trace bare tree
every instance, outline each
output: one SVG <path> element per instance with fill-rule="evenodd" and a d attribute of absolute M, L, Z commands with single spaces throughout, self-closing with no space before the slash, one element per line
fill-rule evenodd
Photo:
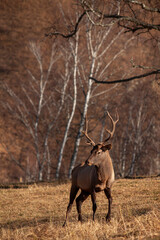
<path fill-rule="evenodd" d="M 59 174 L 62 162 L 63 156 L 64 151 L 68 136 L 68 135 L 73 118 L 75 113 L 77 102 L 77 74 L 78 56 L 79 39 L 79 35 L 78 32 L 74 40 L 72 41 L 71 39 L 69 40 L 70 50 L 74 59 L 73 76 L 73 100 L 72 109 L 70 114 L 68 118 L 68 120 L 65 131 L 60 150 L 57 166 L 56 171 L 56 178 L 59 178 Z M 67 67 L 66 70 L 66 74 L 65 78 L 69 76 L 70 78 L 71 69 L 69 72 L 69 68 L 68 64 L 69 62 L 68 55 L 67 53 L 66 60 Z"/>
<path fill-rule="evenodd" d="M 133 175 L 135 172 L 135 168 L 136 164 L 139 160 L 141 156 L 142 150 L 144 148 L 146 141 L 147 138 L 150 137 L 149 135 L 153 120 L 153 117 L 150 119 L 146 127 L 143 126 L 145 126 L 145 122 L 147 117 L 144 108 L 145 110 L 144 103 L 144 99 L 142 98 L 140 102 L 139 108 L 137 110 L 136 118 L 132 116 L 132 108 L 130 112 L 131 116 L 130 116 L 132 128 L 132 134 L 129 135 L 130 141 L 130 145 L 131 143 L 133 148 L 132 151 L 130 165 L 129 169 L 128 176 L 133 176 Z"/>
<path fill-rule="evenodd" d="M 139 0 L 124 0 L 120 1 L 114 0 L 115 1 L 103 0 L 94 1 L 86 0 L 78 0 L 77 3 L 79 4 L 81 11 L 77 20 L 71 27 L 72 30 L 65 34 L 51 27 L 49 33 L 46 33 L 46 37 L 61 36 L 64 38 L 70 38 L 74 36 L 77 32 L 80 26 L 84 24 L 84 19 L 88 19 L 92 24 L 93 26 L 97 26 L 102 27 L 104 32 L 105 32 L 108 27 L 115 25 L 124 29 L 125 29 L 124 33 L 129 32 L 136 33 L 137 35 L 147 33 L 150 38 L 154 41 L 160 42 L 157 34 L 160 30 L 160 25 L 158 21 L 160 14 L 160 6 L 159 2 L 155 0 L 151 1 Z M 145 67 L 142 74 L 135 74 L 126 78 L 121 78 L 115 79 L 108 81 L 101 80 L 96 78 L 95 76 L 91 76 L 91 79 L 97 83 L 106 84 L 113 84 L 117 83 L 128 82 L 137 79 L 142 79 L 148 76 L 160 74 L 160 68 L 156 66 L 151 66 L 150 71 L 147 71 Z"/>
<path fill-rule="evenodd" d="M 109 79 L 110 75 L 117 74 L 119 67 L 115 72 L 110 70 L 110 66 L 121 56 L 129 45 L 129 44 L 133 39 L 132 37 L 127 40 L 124 46 L 120 48 L 110 57 L 108 57 L 108 63 L 107 61 L 104 63 L 103 59 L 107 59 L 107 54 L 112 48 L 116 41 L 118 41 L 124 30 L 118 32 L 116 36 L 107 43 L 107 38 L 109 37 L 112 30 L 113 26 L 108 27 L 108 31 L 102 33 L 101 29 L 92 28 L 92 26 L 89 22 L 87 30 L 86 28 L 86 46 L 87 50 L 84 52 L 87 52 L 88 56 L 84 56 L 85 61 L 82 65 L 83 60 L 78 60 L 80 64 L 78 66 L 81 83 L 85 98 L 78 131 L 70 164 L 69 171 L 69 178 L 71 175 L 71 173 L 76 161 L 77 156 L 80 143 L 81 139 L 81 133 L 83 129 L 85 119 L 89 106 L 91 100 L 100 96 L 104 96 L 110 91 L 117 87 L 115 84 L 113 87 L 102 90 L 99 85 L 94 85 L 94 83 L 91 78 L 92 78 L 93 74 L 102 78 Z M 78 58 L 82 59 L 82 55 Z M 105 73 L 110 72 L 109 75 Z M 88 65 L 88 68 L 84 67 Z"/>
<path fill-rule="evenodd" d="M 39 67 L 40 75 L 34 75 L 29 69 L 28 72 L 29 76 L 27 84 L 21 83 L 21 89 L 20 96 L 11 89 L 8 85 L 4 83 L 3 87 L 11 98 L 14 104 L 13 106 L 8 102 L 3 104 L 5 108 L 17 118 L 25 127 L 31 137 L 35 151 L 36 157 L 36 164 L 37 168 L 38 180 L 43 180 L 44 167 L 48 162 L 48 180 L 50 173 L 50 163 L 51 159 L 48 141 L 51 132 L 55 129 L 57 121 L 62 110 L 64 104 L 65 96 L 68 80 L 64 81 L 61 86 L 60 91 L 60 100 L 61 101 L 57 102 L 55 92 L 51 92 L 51 94 L 48 94 L 48 89 L 52 86 L 52 82 L 50 77 L 53 66 L 53 64 L 57 62 L 61 55 L 56 54 L 56 44 L 53 44 L 52 47 L 49 65 L 47 71 L 44 70 L 43 61 L 40 46 L 31 41 L 30 45 L 30 49 L 35 58 L 37 62 Z"/>
<path fill-rule="evenodd" d="M 138 32 L 138 31 L 142 33 L 144 29 L 145 30 L 148 31 L 153 30 L 160 31 L 160 27 L 156 20 L 159 16 L 160 12 L 160 4 L 156 1 L 149 1 L 147 2 L 143 0 L 142 1 L 136 0 L 109 1 L 97 1 L 96 3 L 93 1 L 85 0 L 81 0 L 79 1 L 86 14 L 88 18 L 92 23 L 92 24 L 104 27 L 110 25 L 115 24 L 119 24 L 119 26 L 124 27 L 127 31 Z M 113 11 L 111 14 L 109 11 L 110 7 L 111 9 L 112 7 Z M 155 18 L 154 20 L 153 18 L 153 14 Z M 146 19 L 146 15 L 148 16 Z"/>
<path fill-rule="evenodd" d="M 153 132 L 155 124 L 155 116 L 154 111 L 149 111 L 148 101 L 150 105 L 150 96 L 146 89 L 143 89 L 143 87 L 138 85 L 134 87 L 132 82 L 130 90 L 128 90 L 128 96 L 124 96 L 122 101 L 119 105 L 125 105 L 123 111 L 122 109 L 123 115 L 122 113 L 121 120 L 123 117 L 123 124 L 120 131 L 119 135 L 116 140 L 115 144 L 117 147 L 116 151 L 113 153 L 114 155 L 116 171 L 116 174 L 121 177 L 131 177 L 135 175 L 146 174 L 150 172 L 152 162 L 154 166 L 154 158 L 156 158 L 156 152 L 153 148 L 154 144 L 154 136 L 157 136 Z"/>

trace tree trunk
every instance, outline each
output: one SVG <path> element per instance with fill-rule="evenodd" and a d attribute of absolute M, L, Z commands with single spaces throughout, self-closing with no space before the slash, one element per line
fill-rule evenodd
<path fill-rule="evenodd" d="M 137 148 L 135 143 L 132 157 L 132 160 L 129 172 L 129 176 L 133 176 L 135 164 L 136 162 L 136 154 Z"/>
<path fill-rule="evenodd" d="M 79 45 L 78 41 L 79 37 L 78 32 L 76 36 L 76 40 L 75 51 L 73 52 L 74 56 L 74 74 L 73 78 L 74 84 L 73 83 L 74 87 L 74 93 L 73 102 L 72 111 L 70 117 L 69 117 L 65 132 L 62 144 L 60 151 L 57 167 L 56 172 L 56 178 L 59 178 L 59 174 L 62 162 L 64 149 L 65 147 L 65 145 L 67 141 L 68 134 L 73 117 L 75 112 L 77 101 L 77 70 L 78 58 L 77 60 L 78 54 L 78 43 Z"/>
<path fill-rule="evenodd" d="M 125 139 L 123 152 L 122 161 L 121 174 L 122 178 L 126 177 L 125 176 L 125 171 L 126 163 L 126 159 L 127 145 L 127 139 Z"/>
<path fill-rule="evenodd" d="M 71 115 L 68 121 L 65 133 L 62 144 L 60 151 L 58 162 L 56 172 L 56 178 L 59 178 L 59 174 L 62 162 L 63 154 L 65 146 L 65 145 L 67 141 L 68 134 L 72 120 L 75 112 L 76 104 L 76 99 L 74 99 L 74 101 Z"/>
<path fill-rule="evenodd" d="M 100 136 L 100 142 L 103 142 L 103 140 L 105 128 L 106 121 L 107 111 L 108 104 L 106 104 L 104 111 L 104 115 L 102 121 L 102 126 Z"/>
<path fill-rule="evenodd" d="M 71 174 L 75 164 L 77 156 L 80 143 L 81 137 L 81 133 L 83 129 L 84 123 L 88 108 L 89 104 L 89 102 L 91 94 L 91 89 L 93 82 L 90 78 L 89 80 L 88 87 L 88 91 L 86 96 L 85 101 L 83 113 L 81 119 L 79 128 L 75 143 L 74 148 L 69 169 L 68 177 L 71 178 Z"/>
<path fill-rule="evenodd" d="M 47 160 L 48 158 L 47 163 L 47 180 L 50 181 L 51 171 L 51 159 L 49 149 L 47 146 Z"/>
<path fill-rule="evenodd" d="M 38 181 L 42 181 L 43 179 L 43 168 L 39 168 L 38 179 Z"/>

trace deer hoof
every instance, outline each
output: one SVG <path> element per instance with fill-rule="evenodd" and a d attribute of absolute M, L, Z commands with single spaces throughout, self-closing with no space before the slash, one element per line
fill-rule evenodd
<path fill-rule="evenodd" d="M 67 226 L 66 225 L 66 220 L 62 226 L 63 227 Z"/>
<path fill-rule="evenodd" d="M 106 221 L 107 223 L 110 222 L 111 218 L 111 217 L 107 215 L 106 217 Z"/>

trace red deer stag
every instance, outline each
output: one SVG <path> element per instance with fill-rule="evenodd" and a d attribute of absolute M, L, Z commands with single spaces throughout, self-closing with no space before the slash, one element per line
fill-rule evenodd
<path fill-rule="evenodd" d="M 70 194 L 70 198 L 66 213 L 66 217 L 65 221 L 63 225 L 64 227 L 66 224 L 68 215 L 71 210 L 74 200 L 79 189 L 81 189 L 81 193 L 76 199 L 76 203 L 78 215 L 78 220 L 82 222 L 81 207 L 82 203 L 87 199 L 90 194 L 91 198 L 93 207 L 93 219 L 94 221 L 95 213 L 97 208 L 96 201 L 96 192 L 104 191 L 105 194 L 108 199 L 108 212 L 106 217 L 106 221 L 110 221 L 111 209 L 112 200 L 111 193 L 111 187 L 114 181 L 114 171 L 111 158 L 109 152 L 111 148 L 111 144 L 104 144 L 113 137 L 115 130 L 116 123 L 120 120 L 117 112 L 117 119 L 115 122 L 109 113 L 107 112 L 110 119 L 112 123 L 112 131 L 105 129 L 109 133 L 109 137 L 102 142 L 97 144 L 95 144 L 93 140 L 87 134 L 88 123 L 86 120 L 86 130 L 82 132 L 85 135 L 89 142 L 93 147 L 89 156 L 87 160 L 74 168 L 72 172 L 72 184 Z"/>

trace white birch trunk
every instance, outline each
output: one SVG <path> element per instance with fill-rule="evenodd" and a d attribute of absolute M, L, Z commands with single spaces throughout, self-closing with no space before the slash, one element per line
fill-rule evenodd
<path fill-rule="evenodd" d="M 127 140 L 125 140 L 124 145 L 123 154 L 122 158 L 122 162 L 121 173 L 123 179 L 125 177 L 126 163 L 126 159 L 127 145 Z"/>
<path fill-rule="evenodd" d="M 87 112 L 89 104 L 89 102 L 91 95 L 91 90 L 93 82 L 93 81 L 89 79 L 88 84 L 88 91 L 86 96 L 84 105 L 83 112 L 81 119 L 79 128 L 75 143 L 74 148 L 74 149 L 71 160 L 69 170 L 68 177 L 71 178 L 71 174 L 73 169 L 74 168 L 77 156 L 80 143 L 81 139 L 81 132 L 82 132 L 85 120 L 85 119 Z"/>
<path fill-rule="evenodd" d="M 73 100 L 72 111 L 70 117 L 69 117 L 65 132 L 61 147 L 60 151 L 59 156 L 56 172 L 56 178 L 59 178 L 59 174 L 62 162 L 63 156 L 64 151 L 67 140 L 68 134 L 73 117 L 75 112 L 77 101 L 77 70 L 78 58 L 77 60 L 78 54 L 78 44 L 79 44 L 78 42 L 79 36 L 77 32 L 76 37 L 76 41 L 75 50 L 73 54 L 74 54 L 74 74 L 73 78 L 74 94 Z"/>
<path fill-rule="evenodd" d="M 51 169 L 51 159 L 49 149 L 47 146 L 47 180 L 50 181 Z"/>
<path fill-rule="evenodd" d="M 139 146 L 141 145 L 142 135 L 141 137 L 142 133 L 142 115 L 143 105 L 143 101 L 141 101 L 141 104 L 138 112 L 137 121 L 135 128 L 136 133 L 135 134 L 135 138 L 133 144 L 134 144 L 132 156 L 132 159 L 129 172 L 129 176 L 133 176 L 134 172 L 134 170 L 136 162 L 136 157 L 138 149 L 138 144 Z"/>
<path fill-rule="evenodd" d="M 98 33 L 96 36 L 96 42 L 95 39 L 95 35 L 93 36 L 91 35 L 96 33 L 91 31 L 87 31 L 86 36 L 87 50 L 88 50 L 90 66 L 90 70 L 89 77 L 96 76 L 100 67 L 102 66 L 103 61 L 100 61 L 105 55 L 109 48 L 111 48 L 113 44 L 121 34 L 123 32 L 122 31 L 112 40 L 108 46 L 108 47 L 103 48 L 103 45 L 107 36 L 111 30 L 113 28 L 111 27 L 110 26 L 109 30 L 102 35 Z M 94 95 L 95 96 L 92 95 L 94 91 L 92 88 L 93 81 L 89 78 L 88 80 L 88 75 L 87 73 L 86 81 L 88 81 L 87 89 L 83 111 L 78 131 L 71 160 L 68 175 L 70 179 L 71 175 L 73 169 L 75 165 L 79 147 L 81 139 L 81 133 L 83 129 L 85 118 L 88 110 L 89 104 L 91 97 L 96 97 L 101 95 L 107 93 L 108 89 L 99 93 Z M 131 40 L 130 38 L 125 45 L 123 49 L 120 49 L 108 63 L 108 64 L 104 65 L 102 70 L 101 71 L 100 77 L 102 77 L 106 73 L 107 69 L 114 60 L 123 53 L 124 50 L 127 46 Z M 96 89 L 98 88 L 98 84 L 95 88 Z"/>

